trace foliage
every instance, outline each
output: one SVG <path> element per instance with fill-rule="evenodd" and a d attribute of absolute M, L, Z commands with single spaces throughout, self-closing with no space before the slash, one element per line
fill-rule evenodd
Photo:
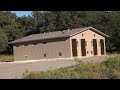
<path fill-rule="evenodd" d="M 4 51 L 7 45 L 8 41 L 8 39 L 6 35 L 3 31 L 4 30 L 0 29 L 0 52 Z"/>
<path fill-rule="evenodd" d="M 10 62 L 14 61 L 13 56 L 14 55 L 7 54 L 9 55 L 5 54 L 7 55 L 0 54 L 0 62 Z"/>
<path fill-rule="evenodd" d="M 109 59 L 105 62 L 103 64 L 107 67 L 111 69 L 119 69 L 120 71 L 120 56 L 116 56 L 116 57 L 107 58 Z"/>
<path fill-rule="evenodd" d="M 83 27 L 92 26 L 95 28 L 96 28 L 104 33 L 109 35 L 111 37 L 107 39 L 106 42 L 107 51 L 112 52 L 119 52 L 120 50 L 120 12 L 118 11 L 106 12 L 108 11 L 33 11 L 31 16 L 27 16 L 17 17 L 16 14 L 9 11 L 1 11 L 0 14 L 0 29 L 2 29 L 2 33 L 3 32 L 7 35 L 8 39 L 9 42 L 20 38 L 31 34 L 35 34 L 39 33 L 48 32 L 58 31 L 68 29 Z M 6 48 L 9 49 L 10 49 L 9 46 L 8 44 Z M 7 50 L 7 51 L 8 52 L 9 50 Z"/>

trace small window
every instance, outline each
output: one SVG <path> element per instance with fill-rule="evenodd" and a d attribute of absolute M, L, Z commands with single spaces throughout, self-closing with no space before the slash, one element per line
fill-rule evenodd
<path fill-rule="evenodd" d="M 62 56 L 62 54 L 63 53 L 59 52 L 59 56 Z"/>
<path fill-rule="evenodd" d="M 44 57 L 46 57 L 46 54 L 44 54 Z"/>
<path fill-rule="evenodd" d="M 78 47 L 79 44 L 78 41 L 76 41 Z"/>
<path fill-rule="evenodd" d="M 89 54 L 89 51 L 87 51 L 87 54 Z"/>
<path fill-rule="evenodd" d="M 95 38 L 95 33 L 94 36 Z"/>
<path fill-rule="evenodd" d="M 100 40 L 99 42 L 99 47 L 100 45 Z"/>
<path fill-rule="evenodd" d="M 91 46 L 93 46 L 93 41 L 91 41 Z"/>
<path fill-rule="evenodd" d="M 48 42 L 42 42 L 42 44 L 46 44 Z"/>
<path fill-rule="evenodd" d="M 92 55 L 92 50 L 91 53 Z"/>
<path fill-rule="evenodd" d="M 85 41 L 85 46 L 87 46 L 87 41 Z"/>
<path fill-rule="evenodd" d="M 33 45 L 37 45 L 37 43 L 33 43 Z"/>
<path fill-rule="evenodd" d="M 28 44 L 23 45 L 26 46 L 28 46 Z"/>
<path fill-rule="evenodd" d="M 81 35 L 84 36 L 84 34 Z"/>

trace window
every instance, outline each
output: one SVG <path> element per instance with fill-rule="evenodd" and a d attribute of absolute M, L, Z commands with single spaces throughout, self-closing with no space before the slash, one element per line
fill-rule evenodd
<path fill-rule="evenodd" d="M 84 36 L 84 34 L 81 35 Z"/>
<path fill-rule="evenodd" d="M 87 41 L 85 41 L 85 46 L 87 46 Z"/>
<path fill-rule="evenodd" d="M 42 42 L 42 44 L 46 44 L 48 42 Z"/>
<path fill-rule="evenodd" d="M 77 42 L 76 40 L 77 46 L 79 46 L 78 40 Z"/>
<path fill-rule="evenodd" d="M 95 33 L 94 36 L 95 38 Z"/>
<path fill-rule="evenodd" d="M 33 45 L 37 45 L 37 43 L 33 43 Z"/>
<path fill-rule="evenodd" d="M 44 54 L 44 57 L 46 57 L 46 54 Z"/>
<path fill-rule="evenodd" d="M 99 47 L 100 45 L 100 40 L 99 42 Z"/>
<path fill-rule="evenodd" d="M 28 46 L 28 44 L 23 45 L 26 46 Z"/>
<path fill-rule="evenodd" d="M 62 56 L 62 54 L 63 53 L 59 52 L 59 56 Z"/>
<path fill-rule="evenodd" d="M 89 51 L 87 51 L 87 54 L 89 54 Z"/>
<path fill-rule="evenodd" d="M 93 41 L 91 41 L 91 46 L 93 46 Z"/>
<path fill-rule="evenodd" d="M 92 55 L 92 50 L 91 53 Z"/>

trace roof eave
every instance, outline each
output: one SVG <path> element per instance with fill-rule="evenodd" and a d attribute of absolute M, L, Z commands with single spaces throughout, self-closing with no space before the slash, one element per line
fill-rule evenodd
<path fill-rule="evenodd" d="M 65 36 L 61 37 L 51 38 L 39 39 L 26 41 L 15 42 L 13 41 L 8 43 L 11 44 L 16 44 L 28 42 L 31 42 L 43 40 L 55 39 L 60 38 L 66 38 L 71 36 Z"/>

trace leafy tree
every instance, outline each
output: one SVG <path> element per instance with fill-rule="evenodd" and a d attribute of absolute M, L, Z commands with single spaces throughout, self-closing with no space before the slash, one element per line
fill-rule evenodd
<path fill-rule="evenodd" d="M 0 52 L 4 51 L 5 50 L 8 43 L 8 39 L 6 35 L 3 31 L 4 30 L 0 29 Z"/>

